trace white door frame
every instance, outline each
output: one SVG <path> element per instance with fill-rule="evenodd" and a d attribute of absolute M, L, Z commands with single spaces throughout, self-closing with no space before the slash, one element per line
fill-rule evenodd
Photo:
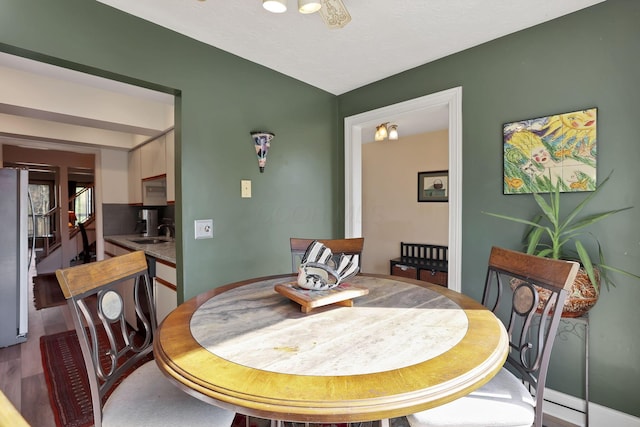
<path fill-rule="evenodd" d="M 446 106 L 448 110 L 449 122 L 448 126 L 449 166 L 449 229 L 448 233 L 449 247 L 449 288 L 461 292 L 461 246 L 462 180 L 462 86 L 454 88 L 351 116 L 344 118 L 345 144 L 345 237 L 362 237 L 362 129 L 384 122 L 389 116 L 399 116 L 408 112 L 425 111 L 425 120 L 430 110 Z"/>

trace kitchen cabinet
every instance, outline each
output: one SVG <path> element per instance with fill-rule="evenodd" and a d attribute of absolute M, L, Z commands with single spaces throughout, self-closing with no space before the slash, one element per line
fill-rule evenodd
<path fill-rule="evenodd" d="M 156 309 L 156 314 L 157 322 L 159 325 L 169 313 L 177 307 L 176 269 L 175 265 L 164 260 L 156 259 L 156 275 L 154 279 L 154 298 Z"/>
<path fill-rule="evenodd" d="M 166 135 L 166 144 L 165 148 L 166 158 L 166 172 L 167 200 L 170 204 L 175 203 L 175 135 L 175 131 L 171 129 Z"/>
<path fill-rule="evenodd" d="M 155 276 L 151 278 L 153 291 L 153 298 L 156 309 L 156 318 L 158 325 L 173 310 L 177 307 L 177 288 L 176 267 L 175 263 L 154 257 L 149 257 L 150 268 L 153 263 L 155 267 Z M 133 282 L 131 281 L 124 284 L 124 286 L 130 286 L 131 290 L 126 292 L 125 305 L 125 318 L 129 324 L 135 321 L 135 307 L 133 303 Z M 104 251 L 105 259 L 131 252 L 133 249 L 126 248 L 108 241 L 104 241 Z M 138 326 L 131 324 L 136 328 Z"/>
<path fill-rule="evenodd" d="M 128 152 L 128 182 L 129 204 L 138 205 L 142 205 L 142 194 L 141 171 L 141 152 L 139 148 Z"/>
<path fill-rule="evenodd" d="M 151 177 L 155 177 L 166 174 L 167 167 L 166 158 L 166 135 L 164 135 L 145 144 L 140 147 L 140 162 L 141 178 L 143 179 Z"/>

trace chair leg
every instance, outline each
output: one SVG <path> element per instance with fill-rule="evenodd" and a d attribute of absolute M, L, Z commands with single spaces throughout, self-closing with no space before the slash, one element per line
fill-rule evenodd
<path fill-rule="evenodd" d="M 390 427 L 389 419 L 381 419 L 380 422 L 380 427 Z"/>

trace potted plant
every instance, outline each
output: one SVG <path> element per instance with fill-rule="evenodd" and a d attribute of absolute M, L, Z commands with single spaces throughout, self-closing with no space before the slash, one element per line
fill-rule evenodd
<path fill-rule="evenodd" d="M 602 248 L 596 236 L 587 231 L 587 227 L 608 217 L 631 208 L 626 207 L 580 217 L 579 214 L 596 195 L 611 177 L 611 172 L 602 183 L 572 210 L 562 217 L 560 206 L 561 179 L 554 184 L 550 177 L 545 179 L 550 189 L 547 200 L 540 194 L 532 193 L 539 210 L 530 220 L 488 212 L 483 213 L 499 218 L 528 225 L 523 239 L 526 247 L 526 253 L 549 258 L 578 260 L 582 266 L 563 310 L 563 317 L 577 317 L 583 314 L 595 304 L 599 295 L 601 279 L 608 286 L 615 286 L 607 272 L 617 272 L 640 280 L 640 276 L 608 265 L 606 263 Z M 586 239 L 592 239 L 597 247 L 597 257 L 593 257 L 582 242 Z"/>

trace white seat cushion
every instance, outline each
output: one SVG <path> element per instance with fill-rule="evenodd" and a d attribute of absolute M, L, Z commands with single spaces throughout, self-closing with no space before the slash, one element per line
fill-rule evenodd
<path fill-rule="evenodd" d="M 103 427 L 123 427 L 130 426 L 134 427 L 187 426 L 205 426 L 229 427 L 234 419 L 235 413 L 201 401 L 189 395 L 170 382 L 161 372 L 154 361 L 150 361 L 134 371 L 118 385 L 104 406 L 103 411 Z"/>
<path fill-rule="evenodd" d="M 494 378 L 477 390 L 466 396 L 441 406 L 428 410 L 407 416 L 408 421 L 411 427 L 469 427 L 473 426 L 484 427 L 529 427 L 533 425 L 535 416 L 535 400 L 521 381 L 503 367 Z"/>

